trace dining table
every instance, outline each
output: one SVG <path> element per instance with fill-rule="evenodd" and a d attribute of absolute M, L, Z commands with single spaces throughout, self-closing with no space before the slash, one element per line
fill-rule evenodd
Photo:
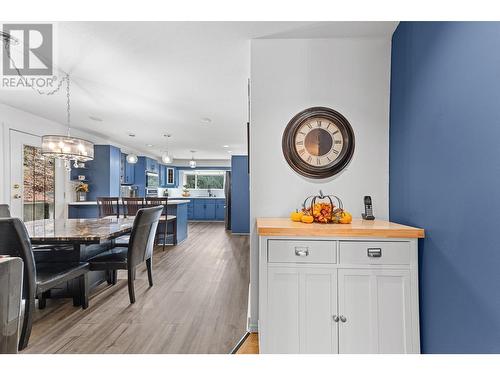
<path fill-rule="evenodd" d="M 53 262 L 60 263 L 83 262 L 115 246 L 115 239 L 130 233 L 133 225 L 134 217 L 118 218 L 114 216 L 110 217 L 86 219 L 47 219 L 24 222 L 33 247 L 35 263 L 49 263 Z M 89 286 L 91 290 L 104 281 L 108 280 L 108 276 L 105 271 L 90 271 L 89 276 Z M 64 295 L 71 294 L 69 286 L 53 293 Z"/>

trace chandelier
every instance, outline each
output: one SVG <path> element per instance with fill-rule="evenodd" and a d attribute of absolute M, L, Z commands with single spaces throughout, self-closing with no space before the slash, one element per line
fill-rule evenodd
<path fill-rule="evenodd" d="M 67 135 L 46 135 L 42 136 L 42 155 L 64 160 L 67 169 L 70 169 L 70 161 L 74 161 L 76 167 L 78 166 L 78 162 L 85 162 L 94 159 L 94 146 L 92 142 L 79 138 L 71 136 L 70 107 L 70 78 L 67 73 L 63 79 L 66 83 L 67 111 Z"/>

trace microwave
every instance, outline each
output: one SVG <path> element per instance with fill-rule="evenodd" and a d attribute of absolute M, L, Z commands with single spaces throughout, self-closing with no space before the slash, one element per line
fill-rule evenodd
<path fill-rule="evenodd" d="M 158 188 L 159 186 L 159 176 L 157 173 L 147 172 L 146 173 L 146 187 L 149 188 Z"/>

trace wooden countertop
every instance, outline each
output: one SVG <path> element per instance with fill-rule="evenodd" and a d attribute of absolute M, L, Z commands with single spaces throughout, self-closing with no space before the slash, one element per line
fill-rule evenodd
<path fill-rule="evenodd" d="M 381 220 L 368 221 L 360 219 L 353 219 L 352 224 L 321 224 L 317 223 L 307 224 L 299 222 L 294 222 L 287 218 L 257 218 L 257 224 L 258 234 L 262 236 L 295 236 L 356 237 L 406 238 L 424 238 L 424 230 L 419 228 L 412 227 Z"/>

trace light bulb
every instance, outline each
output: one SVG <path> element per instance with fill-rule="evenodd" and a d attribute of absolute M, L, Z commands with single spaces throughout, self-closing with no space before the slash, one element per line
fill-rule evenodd
<path fill-rule="evenodd" d="M 129 164 L 133 164 L 137 163 L 138 159 L 137 155 L 132 153 L 127 155 L 126 159 Z"/>
<path fill-rule="evenodd" d="M 166 152 L 162 154 L 162 162 L 166 164 L 171 164 L 173 161 L 172 157 L 167 153 Z"/>

